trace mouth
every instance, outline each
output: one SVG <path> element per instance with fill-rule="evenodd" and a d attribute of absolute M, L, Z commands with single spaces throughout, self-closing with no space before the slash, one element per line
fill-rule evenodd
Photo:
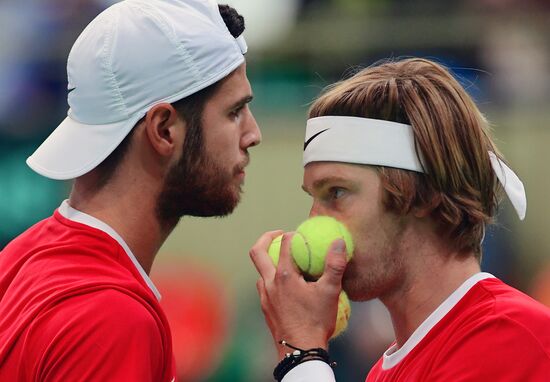
<path fill-rule="evenodd" d="M 244 179 L 245 175 L 246 175 L 245 170 L 245 169 L 248 165 L 250 161 L 249 157 L 247 156 L 243 161 L 243 162 L 236 166 L 235 171 L 235 175 Z"/>
<path fill-rule="evenodd" d="M 235 178 L 237 178 L 241 184 L 244 182 L 246 175 L 245 168 L 242 166 L 237 166 L 235 169 L 234 174 Z"/>

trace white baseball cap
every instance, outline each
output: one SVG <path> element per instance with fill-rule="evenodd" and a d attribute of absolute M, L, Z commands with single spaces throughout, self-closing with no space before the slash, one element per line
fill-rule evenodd
<path fill-rule="evenodd" d="M 243 63 L 247 45 L 241 35 L 237 40 L 231 35 L 220 14 L 217 3 L 209 0 L 125 0 L 110 7 L 95 18 L 85 29 L 74 44 L 69 55 L 67 66 L 68 80 L 68 116 L 27 160 L 27 164 L 39 174 L 54 179 L 72 179 L 88 173 L 108 157 L 153 105 L 164 102 L 171 103 L 186 97 L 203 89 L 227 76 Z"/>

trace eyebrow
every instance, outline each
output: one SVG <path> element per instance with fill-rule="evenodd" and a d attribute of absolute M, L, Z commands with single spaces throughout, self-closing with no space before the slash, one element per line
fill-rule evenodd
<path fill-rule="evenodd" d="M 315 190 L 323 188 L 327 184 L 341 182 L 345 183 L 349 183 L 349 179 L 337 176 L 329 176 L 317 180 L 313 182 L 313 190 Z M 302 188 L 306 193 L 310 193 L 306 186 L 302 184 Z"/>
<path fill-rule="evenodd" d="M 233 104 L 233 105 L 228 109 L 233 110 L 240 108 L 249 103 L 254 99 L 253 95 L 247 95 Z"/>

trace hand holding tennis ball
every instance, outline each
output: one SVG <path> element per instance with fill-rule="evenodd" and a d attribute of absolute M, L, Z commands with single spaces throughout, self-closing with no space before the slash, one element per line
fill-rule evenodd
<path fill-rule="evenodd" d="M 338 239 L 345 240 L 348 262 L 353 253 L 354 247 L 351 235 L 345 226 L 337 220 L 328 216 L 317 216 L 308 219 L 298 226 L 291 242 L 291 251 L 293 259 L 306 278 L 316 280 L 322 275 L 325 265 L 325 258 L 330 247 L 333 242 Z M 343 290 L 339 297 L 336 325 L 332 338 L 336 337 L 344 331 L 347 326 L 351 310 L 349 299 Z M 268 252 L 275 265 L 278 263 L 281 244 L 282 235 L 274 239 L 269 248 Z"/>
<path fill-rule="evenodd" d="M 344 225 L 336 219 L 329 216 L 317 216 L 308 219 L 299 225 L 295 232 L 291 244 L 291 250 L 293 258 L 301 271 L 310 278 L 317 279 L 322 275 L 324 268 L 326 255 L 333 241 L 340 239 L 344 239 L 346 246 L 348 262 L 351 257 L 354 249 L 353 241 L 350 233 Z M 268 250 L 269 254 L 275 263 L 278 263 L 282 235 L 274 239 Z"/>

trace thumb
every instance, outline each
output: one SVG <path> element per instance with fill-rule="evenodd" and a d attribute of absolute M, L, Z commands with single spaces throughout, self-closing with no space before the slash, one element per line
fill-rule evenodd
<path fill-rule="evenodd" d="M 330 284 L 340 287 L 342 278 L 347 264 L 346 255 L 346 247 L 345 243 L 343 239 L 337 239 L 332 243 L 330 248 L 326 257 L 325 269 L 321 279 Z"/>

